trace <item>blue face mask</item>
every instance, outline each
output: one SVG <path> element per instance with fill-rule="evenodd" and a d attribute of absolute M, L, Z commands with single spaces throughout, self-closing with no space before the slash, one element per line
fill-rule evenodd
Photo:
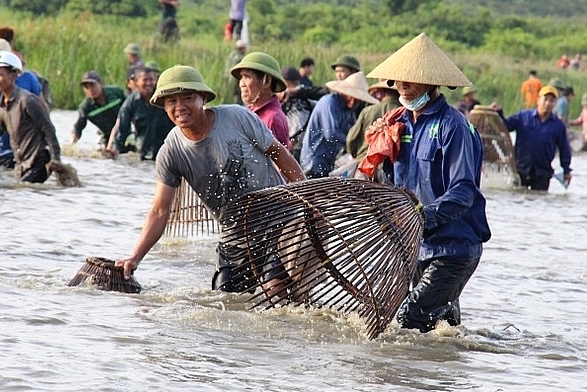
<path fill-rule="evenodd" d="M 406 101 L 401 95 L 399 98 L 399 102 L 407 109 L 413 112 L 417 111 L 421 109 L 430 101 L 430 97 L 427 91 L 426 93 L 411 101 Z"/>

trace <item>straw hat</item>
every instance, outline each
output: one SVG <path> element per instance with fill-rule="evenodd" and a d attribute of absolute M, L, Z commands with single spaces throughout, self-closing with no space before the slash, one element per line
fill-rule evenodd
<path fill-rule="evenodd" d="M 425 33 L 421 33 L 394 53 L 379 65 L 370 73 L 367 76 L 371 78 L 377 78 L 432 85 L 437 86 L 460 87 L 473 85 L 454 63 Z"/>
<path fill-rule="evenodd" d="M 216 94 L 211 88 L 206 85 L 202 76 L 195 68 L 188 66 L 176 65 L 162 72 L 158 80 L 156 90 L 149 102 L 155 106 L 163 107 L 163 98 L 170 95 L 185 91 L 193 91 L 206 93 L 208 103 L 216 98 Z"/>
<path fill-rule="evenodd" d="M 392 85 L 391 87 L 387 82 L 387 80 L 383 80 L 385 81 L 380 81 L 370 86 L 368 90 L 369 93 L 372 93 L 373 90 L 378 89 L 396 90 L 398 89 L 394 86 Z"/>
<path fill-rule="evenodd" d="M 468 87 L 463 87 L 462 92 L 462 96 L 465 96 L 471 93 L 476 93 L 477 91 L 477 89 L 475 87 L 471 86 L 466 86 Z"/>
<path fill-rule="evenodd" d="M 368 103 L 375 104 L 381 102 L 369 94 L 369 86 L 366 78 L 363 72 L 360 71 L 352 74 L 343 80 L 330 81 L 326 83 L 326 87 L 333 91 L 355 98 Z"/>
<path fill-rule="evenodd" d="M 7 51 L 11 51 L 12 49 L 10 44 L 6 39 L 2 38 L 0 38 L 0 50 Z"/>

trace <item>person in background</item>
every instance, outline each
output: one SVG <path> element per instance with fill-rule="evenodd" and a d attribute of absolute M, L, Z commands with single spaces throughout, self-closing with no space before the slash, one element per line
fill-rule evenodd
<path fill-rule="evenodd" d="M 155 83 L 156 83 L 160 73 L 161 73 L 161 69 L 158 63 L 154 60 L 150 60 L 145 62 L 145 68 L 152 71 L 154 73 L 155 77 Z"/>
<path fill-rule="evenodd" d="M 581 102 L 582 108 L 578 117 L 572 120 L 570 120 L 568 125 L 573 126 L 582 126 L 582 138 L 583 142 L 582 146 L 581 151 L 587 151 L 587 93 L 582 95 Z"/>
<path fill-rule="evenodd" d="M 298 163 L 257 116 L 247 109 L 237 105 L 220 105 L 208 108 L 208 103 L 216 98 L 216 93 L 207 86 L 200 73 L 192 67 L 177 65 L 164 71 L 159 80 L 156 91 L 150 100 L 151 104 L 163 109 L 175 124 L 160 151 L 156 163 L 156 185 L 152 205 L 147 215 L 139 238 L 130 256 L 116 261 L 116 265 L 124 268 L 124 274 L 127 280 L 147 253 L 155 244 L 164 232 L 170 213 L 176 190 L 184 177 L 214 217 L 220 221 L 227 205 L 247 192 L 305 179 Z M 217 250 L 216 270 L 212 280 L 212 289 L 232 292 L 245 290 L 242 284 L 242 277 L 233 270 L 240 263 L 244 249 L 229 245 L 225 231 L 226 227 L 221 227 Z M 266 283 L 273 287 L 280 282 L 277 275 L 266 276 Z"/>
<path fill-rule="evenodd" d="M 120 109 L 126 97 L 122 88 L 118 86 L 112 85 L 104 86 L 100 75 L 96 70 L 91 70 L 84 73 L 81 79 L 80 85 L 82 86 L 85 96 L 78 108 L 78 118 L 74 125 L 70 140 L 71 144 L 75 144 L 80 138 L 84 129 L 89 121 L 98 127 L 99 143 L 102 148 L 106 148 L 109 140 L 111 131 L 114 127 Z"/>
<path fill-rule="evenodd" d="M 286 90 L 286 84 L 281 74 L 279 63 L 271 56 L 262 52 L 253 52 L 248 54 L 237 64 L 230 71 L 233 77 L 239 81 L 239 85 L 242 100 L 252 112 L 256 113 L 272 132 L 281 143 L 288 148 L 290 144 L 289 137 L 289 128 L 287 118 L 284 113 L 276 93 Z"/>
<path fill-rule="evenodd" d="M 460 325 L 461 321 L 459 298 L 465 286 L 477 268 L 483 251 L 483 243 L 490 239 L 491 234 L 486 215 L 486 201 L 480 189 L 481 174 L 483 158 L 483 142 L 478 132 L 457 109 L 450 105 L 440 90 L 440 86 L 463 87 L 472 84 L 452 61 L 426 34 L 422 33 L 403 46 L 375 68 L 368 76 L 395 82 L 402 107 L 391 112 L 395 114 L 385 126 L 396 127 L 400 137 L 397 141 L 398 149 L 393 152 L 395 186 L 409 188 L 422 204 L 425 221 L 417 268 L 413 280 L 413 287 L 400 307 L 396 318 L 401 327 L 427 332 L 436 328 L 439 321 L 446 320 L 450 326 Z"/>
<path fill-rule="evenodd" d="M 17 86 L 16 81 L 18 74 L 23 70 L 22 63 L 16 54 L 8 51 L 0 51 L 0 129 L 4 129 L 8 132 L 15 162 L 14 175 L 20 182 L 41 183 L 45 182 L 50 174 L 45 166 L 52 160 L 60 163 L 60 147 L 56 135 L 55 127 L 52 123 L 47 110 L 37 96 Z"/>
<path fill-rule="evenodd" d="M 225 62 L 224 78 L 226 85 L 232 93 L 233 103 L 243 105 L 238 79 L 233 78 L 230 70 L 242 60 L 246 53 L 247 47 L 245 41 L 241 40 L 237 40 L 235 43 L 235 47 L 229 54 Z"/>
<path fill-rule="evenodd" d="M 543 86 L 542 82 L 537 76 L 537 72 L 534 70 L 530 70 L 528 77 L 521 85 L 520 91 L 525 101 L 525 108 L 531 108 L 536 107 L 536 103 L 538 99 L 538 93 Z"/>
<path fill-rule="evenodd" d="M 281 104 L 282 109 L 286 116 L 289 126 L 290 152 L 299 163 L 300 158 L 301 148 L 303 139 L 309 118 L 314 106 L 311 100 L 296 94 L 286 94 L 283 92 L 278 94 Z M 281 74 L 286 84 L 286 90 L 296 90 L 301 81 L 301 77 L 297 69 L 292 66 L 288 66 L 281 69 Z"/>
<path fill-rule="evenodd" d="M 572 177 L 571 172 L 571 151 L 567 136 L 566 125 L 553 113 L 558 97 L 559 92 L 554 86 L 545 86 L 540 90 L 536 109 L 528 109 L 520 111 L 507 118 L 504 116 L 502 108 L 496 101 L 490 106 L 499 113 L 510 132 L 516 131 L 515 152 L 517 170 L 521 180 L 521 185 L 532 190 L 547 191 L 554 171 L 551 164 L 558 149 L 560 162 L 565 182 L 570 183 Z"/>
<path fill-rule="evenodd" d="M 396 88 L 388 85 L 387 81 L 381 81 L 369 87 L 369 94 L 377 99 L 381 102 L 371 105 L 362 110 L 355 124 L 350 128 L 346 138 L 346 151 L 351 154 L 358 164 L 367 156 L 368 144 L 365 138 L 366 131 L 377 119 L 381 118 L 388 112 L 400 106 L 399 100 L 399 94 Z M 375 173 L 372 177 L 376 182 L 393 184 L 393 172 L 392 167 L 393 163 L 389 160 L 385 160 L 377 169 Z M 353 177 L 361 179 L 368 179 L 368 176 L 357 169 Z M 382 169 L 385 165 L 385 170 Z"/>
<path fill-rule="evenodd" d="M 335 60 L 331 65 L 331 67 L 334 71 L 336 80 L 343 80 L 352 74 L 361 71 L 360 63 L 357 58 L 351 55 L 342 55 Z"/>
<path fill-rule="evenodd" d="M 558 61 L 557 60 L 556 66 L 557 68 L 566 69 L 569 67 L 570 63 L 570 61 L 567 54 L 562 54 Z"/>
<path fill-rule="evenodd" d="M 566 127 L 568 126 L 569 116 L 569 106 L 571 101 L 574 97 L 574 90 L 572 86 L 568 86 L 562 91 L 562 95 L 559 91 L 559 97 L 553 110 L 553 112 L 558 118 L 562 120 Z"/>
<path fill-rule="evenodd" d="M 231 0 L 231 3 L 229 13 L 229 18 L 231 25 L 232 36 L 235 41 L 241 39 L 241 35 L 243 27 L 243 22 L 245 17 L 245 13 L 246 5 L 247 0 Z"/>
<path fill-rule="evenodd" d="M 122 50 L 125 54 L 128 61 L 128 67 L 132 67 L 134 68 L 144 66 L 144 64 L 141 58 L 141 53 L 140 46 L 135 43 L 130 43 Z"/>
<path fill-rule="evenodd" d="M 467 86 L 462 88 L 462 99 L 458 101 L 455 107 L 460 111 L 466 116 L 468 116 L 469 112 L 473 109 L 475 105 L 479 105 L 482 103 L 475 98 L 477 90 L 474 86 Z"/>
<path fill-rule="evenodd" d="M 298 70 L 300 77 L 300 84 L 305 86 L 312 87 L 313 83 L 310 78 L 313 73 L 315 67 L 315 63 L 312 57 L 306 57 L 301 60 L 299 70 Z"/>
<path fill-rule="evenodd" d="M 311 114 L 303 140 L 300 158 L 300 162 L 305 174 L 309 178 L 327 177 L 334 168 L 336 158 L 345 148 L 347 135 L 351 127 L 356 121 L 355 107 L 362 102 L 373 104 L 380 102 L 368 93 L 369 85 L 363 72 L 359 71 L 342 80 L 329 81 L 325 84 L 332 92 L 320 98 Z"/>
<path fill-rule="evenodd" d="M 149 104 L 155 88 L 155 76 L 154 72 L 144 67 L 135 68 L 135 75 L 137 90 L 127 97 L 120 108 L 115 126 L 112 130 L 106 150 L 115 158 L 119 152 L 126 152 L 135 149 L 140 155 L 140 160 L 154 160 L 165 138 L 174 125 L 161 107 L 156 107 Z M 134 125 L 135 146 L 128 142 L 132 131 L 131 125 Z"/>
<path fill-rule="evenodd" d="M 159 0 L 160 5 L 161 3 L 162 9 L 162 19 L 160 20 L 164 21 L 168 18 L 172 18 L 174 19 L 176 18 L 177 8 L 179 4 L 179 0 Z"/>
<path fill-rule="evenodd" d="M 578 53 L 576 53 L 573 58 L 570 62 L 570 66 L 572 70 L 578 71 L 583 69 L 582 60 L 582 54 Z"/>

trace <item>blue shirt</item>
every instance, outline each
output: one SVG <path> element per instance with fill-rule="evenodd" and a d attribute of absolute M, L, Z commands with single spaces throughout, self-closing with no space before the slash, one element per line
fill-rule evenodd
<path fill-rule="evenodd" d="M 338 152 L 342 150 L 346 144 L 346 136 L 350 128 L 356 121 L 356 116 L 354 110 L 347 108 L 346 104 L 341 95 L 335 93 L 331 93 L 323 96 L 317 103 L 310 116 L 302 144 L 302 148 L 300 158 L 300 164 L 305 173 L 317 174 L 322 176 L 326 176 L 334 169 L 334 165 Z"/>
<path fill-rule="evenodd" d="M 423 204 L 426 220 L 424 237 L 420 250 L 420 260 L 449 256 L 466 258 L 479 257 L 482 252 L 482 243 L 488 241 L 491 235 L 485 212 L 486 201 L 480 190 L 481 169 L 483 158 L 483 146 L 481 138 L 474 126 L 468 122 L 464 115 L 455 108 L 448 104 L 444 95 L 440 95 L 417 119 L 415 124 L 411 112 L 407 109 L 400 121 L 404 122 L 406 127 L 402 136 L 399 156 L 394 165 L 396 186 L 409 188 Z"/>
<path fill-rule="evenodd" d="M 518 173 L 523 176 L 527 176 L 533 171 L 536 178 L 551 178 L 553 173 L 551 165 L 558 147 L 559 152 L 560 164 L 565 174 L 570 173 L 571 151 L 567 136 L 565 124 L 552 113 L 544 122 L 540 120 L 537 109 L 527 109 L 519 112 L 507 118 L 503 118 L 503 113 L 499 112 L 510 131 L 516 131 L 515 153 Z"/>
<path fill-rule="evenodd" d="M 15 83 L 18 86 L 40 97 L 42 91 L 42 87 L 38 79 L 35 74 L 30 71 L 25 71 L 17 77 Z"/>

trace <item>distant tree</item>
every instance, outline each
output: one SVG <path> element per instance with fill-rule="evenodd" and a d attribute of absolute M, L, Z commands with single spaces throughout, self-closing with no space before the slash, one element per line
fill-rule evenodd
<path fill-rule="evenodd" d="M 147 15 L 147 9 L 143 0 L 121 0 L 117 1 L 105 0 L 95 0 L 91 1 L 83 0 L 69 0 L 66 9 L 70 11 L 79 12 L 89 12 L 95 14 L 102 14 L 133 17 L 142 17 Z"/>
<path fill-rule="evenodd" d="M 385 4 L 392 14 L 399 14 L 403 13 L 417 10 L 420 6 L 425 5 L 429 3 L 436 3 L 438 0 L 384 0 Z"/>
<path fill-rule="evenodd" d="M 46 14 L 55 15 L 65 7 L 69 0 L 6 0 L 5 2 L 7 6 L 15 10 L 29 12 L 35 15 L 42 15 Z"/>

